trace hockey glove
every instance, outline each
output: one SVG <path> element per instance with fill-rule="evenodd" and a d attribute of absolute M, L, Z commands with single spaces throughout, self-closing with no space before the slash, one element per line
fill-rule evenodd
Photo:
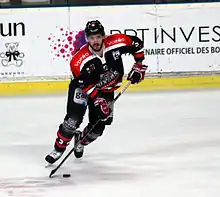
<path fill-rule="evenodd" d="M 145 74 L 145 70 L 146 71 L 148 67 L 147 66 L 142 64 L 143 63 L 135 63 L 132 68 L 132 70 L 128 73 L 127 80 L 131 81 L 132 84 L 136 84 L 140 82 L 144 79 Z"/>
<path fill-rule="evenodd" d="M 107 102 L 104 98 L 97 97 L 94 101 L 94 105 L 96 109 L 96 114 L 97 112 L 98 119 L 106 119 L 110 114 L 110 109 Z"/>

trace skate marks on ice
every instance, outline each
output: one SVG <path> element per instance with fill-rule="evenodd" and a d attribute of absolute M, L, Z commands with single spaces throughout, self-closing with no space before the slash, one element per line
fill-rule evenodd
<path fill-rule="evenodd" d="M 121 168 L 116 166 L 112 166 L 101 164 L 97 161 L 93 161 L 93 158 L 88 159 L 84 158 L 79 160 L 75 159 L 73 155 L 68 159 L 66 163 L 62 166 L 52 178 L 49 178 L 50 171 L 55 168 L 58 163 L 48 166 L 46 169 L 45 166 L 44 156 L 47 148 L 43 146 L 36 147 L 28 146 L 16 146 L 12 147 L 6 148 L 0 147 L 0 153 L 6 154 L 7 149 L 7 160 L 4 165 L 6 172 L 0 176 L 0 196 L 3 197 L 9 196 L 14 197 L 37 197 L 44 196 L 48 191 L 60 189 L 65 188 L 72 188 L 72 189 L 76 186 L 87 184 L 98 184 L 104 181 L 110 181 L 114 182 L 121 181 L 132 180 L 136 178 L 134 173 L 128 168 Z M 63 178 L 61 175 L 65 173 L 71 173 L 72 176 L 69 178 Z M 33 166 L 25 172 L 25 168 L 29 166 Z M 33 153 L 29 153 L 30 149 L 35 150 Z M 6 166 L 9 161 L 10 165 Z M 14 149 L 16 151 L 16 157 Z M 14 161 L 17 160 L 17 163 Z"/>
<path fill-rule="evenodd" d="M 7 196 L 20 197 L 38 197 L 43 196 L 50 190 L 54 190 L 65 188 L 72 188 L 74 192 L 74 186 L 88 184 L 92 185 L 95 184 L 103 183 L 104 180 L 108 182 L 112 181 L 114 183 L 118 181 L 135 180 L 134 174 L 127 169 L 128 172 L 125 172 L 126 169 L 123 169 L 119 167 L 111 167 L 103 165 L 96 164 L 96 162 L 86 161 L 80 160 L 82 161 L 74 161 L 75 159 L 70 158 L 70 162 L 65 166 L 61 168 L 58 173 L 51 178 L 49 178 L 50 171 L 48 167 L 47 173 L 44 173 L 44 176 L 38 177 L 30 177 L 12 178 L 14 177 L 0 179 L 0 194 L 2 190 Z M 71 173 L 72 176 L 69 178 L 63 178 L 62 175 L 64 173 Z M 5 197 L 4 195 L 0 197 Z"/>
<path fill-rule="evenodd" d="M 71 188 L 74 192 L 74 187 L 84 185 L 97 185 L 105 183 L 111 183 L 116 184 L 122 182 L 131 183 L 141 181 L 150 182 L 168 177 L 175 172 L 182 173 L 197 173 L 206 175 L 214 173 L 216 174 L 219 157 L 214 155 L 220 147 L 220 139 L 197 140 L 195 139 L 190 142 L 179 142 L 153 146 L 149 146 L 144 150 L 138 149 L 131 151 L 125 150 L 114 152 L 94 152 L 89 149 L 85 152 L 84 158 L 76 160 L 73 155 L 72 155 L 57 172 L 53 178 L 49 178 L 50 171 L 59 163 L 56 163 L 45 169 L 44 156 L 49 148 L 45 146 L 33 147 L 30 146 L 16 147 L 16 154 L 23 155 L 23 162 L 29 162 L 29 165 L 34 165 L 33 170 L 33 174 L 27 173 L 12 176 L 14 172 L 9 170 L 8 171 L 9 177 L 0 178 L 0 196 L 5 197 L 5 195 L 1 195 L 1 191 L 8 196 L 15 197 L 38 197 L 45 196 L 44 194 L 51 190 L 58 190 L 62 188 Z M 8 158 L 15 157 L 14 148 L 6 150 Z M 69 178 L 63 178 L 62 174 L 70 172 L 72 176 Z M 39 150 L 31 153 L 28 152 L 29 149 Z M 0 148 L 0 153 L 5 152 L 2 148 Z M 28 155 L 30 159 L 25 159 Z"/>
<path fill-rule="evenodd" d="M 56 176 L 56 179 L 49 179 L 47 170 L 44 169 L 44 162 L 45 146 L 33 145 L 15 145 L 11 146 L 1 146 L 0 148 L 1 162 L 0 167 L 1 165 L 0 172 L 0 196 L 3 197 L 7 196 L 8 197 L 35 197 L 42 196 L 46 188 L 53 188 L 66 186 L 70 185 L 74 185 L 73 180 L 63 180 L 63 178 L 59 176 Z"/>
<path fill-rule="evenodd" d="M 74 180 L 64 179 L 60 176 L 55 176 L 57 177 L 53 179 L 49 179 L 47 175 L 43 177 L 32 177 L 12 178 L 8 178 L 0 179 L 0 191 L 4 191 L 5 194 L 8 194 L 8 196 L 19 197 L 36 197 L 40 196 L 44 194 L 46 189 L 51 188 L 57 188 L 66 186 L 70 186 L 74 185 Z"/>
<path fill-rule="evenodd" d="M 155 178 L 155 179 L 168 175 L 174 171 L 186 171 L 206 169 L 210 170 L 209 167 L 215 168 L 215 164 L 211 164 L 209 159 L 218 159 L 218 155 L 214 158 L 212 154 L 205 154 L 213 149 L 219 150 L 220 146 L 220 139 L 203 140 L 187 142 L 171 143 L 165 145 L 150 147 L 146 150 L 137 150 L 134 152 L 122 152 L 112 153 L 114 152 L 85 153 L 84 158 L 78 160 L 70 157 L 64 165 L 58 172 L 57 174 L 67 173 L 71 173 L 73 178 L 79 185 L 93 182 L 106 181 L 110 181 L 114 182 L 121 181 L 148 180 Z M 54 165 L 50 170 L 55 169 Z"/>

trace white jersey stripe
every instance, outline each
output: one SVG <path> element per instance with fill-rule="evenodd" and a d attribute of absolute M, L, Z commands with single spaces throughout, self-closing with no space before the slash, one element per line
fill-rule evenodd
<path fill-rule="evenodd" d="M 81 71 L 85 64 L 86 63 L 96 57 L 94 55 L 90 55 L 90 56 L 83 60 L 80 66 L 80 71 Z"/>
<path fill-rule="evenodd" d="M 140 53 L 145 51 L 142 49 L 139 50 L 134 53 Z"/>
<path fill-rule="evenodd" d="M 95 87 L 94 85 L 92 88 L 87 91 L 87 95 L 89 95 L 94 91 Z"/>
<path fill-rule="evenodd" d="M 125 43 L 120 43 L 113 45 L 105 48 L 105 53 L 113 49 L 118 48 L 123 46 L 127 46 L 126 45 Z"/>

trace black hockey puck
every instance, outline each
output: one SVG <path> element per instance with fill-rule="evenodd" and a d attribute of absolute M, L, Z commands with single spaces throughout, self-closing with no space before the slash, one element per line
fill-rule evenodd
<path fill-rule="evenodd" d="M 63 177 L 66 178 L 70 177 L 72 175 L 70 174 L 63 174 Z"/>

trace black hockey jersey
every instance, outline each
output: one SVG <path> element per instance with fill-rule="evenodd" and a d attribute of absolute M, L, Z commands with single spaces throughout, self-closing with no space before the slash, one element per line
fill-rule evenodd
<path fill-rule="evenodd" d="M 104 45 L 103 58 L 97 55 L 89 50 L 89 45 L 88 43 L 81 47 L 80 49 L 72 58 L 70 65 L 74 78 L 73 80 L 82 88 L 85 93 L 91 97 L 93 97 L 97 94 L 98 90 L 97 91 L 96 85 L 99 81 L 102 74 L 109 70 L 117 71 L 120 75 L 117 85 L 109 90 L 105 91 L 113 91 L 120 87 L 124 73 L 123 61 L 121 56 L 128 53 L 133 55 L 136 62 L 140 62 L 144 60 L 143 43 L 138 37 L 134 36 L 130 36 L 123 34 L 114 34 L 107 36 L 104 40 Z"/>

